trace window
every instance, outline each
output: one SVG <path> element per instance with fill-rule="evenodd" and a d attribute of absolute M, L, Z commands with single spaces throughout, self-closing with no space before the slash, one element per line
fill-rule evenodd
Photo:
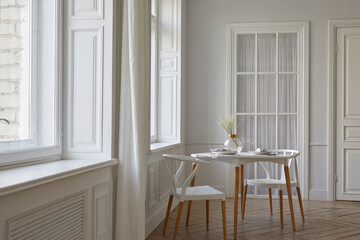
<path fill-rule="evenodd" d="M 239 134 L 243 143 L 243 151 L 253 150 L 259 147 L 269 149 L 297 149 L 301 151 L 303 158 L 299 162 L 304 162 L 306 139 L 306 122 L 307 110 L 305 96 L 307 81 L 305 59 L 305 23 L 289 25 L 280 23 L 260 24 L 229 24 L 232 44 L 229 58 L 231 58 L 230 83 L 229 95 L 232 96 L 230 102 L 230 113 L 237 116 L 237 122 L 240 127 Z M 266 176 L 259 164 L 246 165 L 245 178 L 262 178 Z M 272 163 L 271 167 L 274 177 L 280 177 L 282 167 Z M 267 194 L 267 190 L 252 188 L 248 192 L 256 195 Z"/>
<path fill-rule="evenodd" d="M 152 0 L 151 20 L 151 128 L 150 132 L 152 145 L 151 148 L 152 149 L 162 146 L 180 142 L 181 90 L 181 11 L 181 0 Z"/>
<path fill-rule="evenodd" d="M 59 102 L 58 68 L 59 32 L 59 0 L 26 0 L 17 5 L 14 1 L 0 1 L 0 99 L 0 118 L 4 119 L 0 124 L 0 165 L 6 162 L 26 159 L 30 158 L 26 151 L 31 151 L 31 157 L 36 158 L 44 156 L 60 154 L 59 141 Z"/>

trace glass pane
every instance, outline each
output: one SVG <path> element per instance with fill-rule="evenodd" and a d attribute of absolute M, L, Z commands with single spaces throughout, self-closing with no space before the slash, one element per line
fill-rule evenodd
<path fill-rule="evenodd" d="M 275 149 L 276 147 L 276 117 L 274 116 L 258 116 L 257 141 L 257 148 Z"/>
<path fill-rule="evenodd" d="M 243 146 L 242 152 L 243 151 L 244 152 L 248 151 L 255 150 L 255 117 L 253 116 L 238 116 L 237 118 L 238 132 L 238 136 L 242 142 Z"/>
<path fill-rule="evenodd" d="M 237 86 L 237 112 L 240 113 L 254 113 L 255 111 L 255 76 L 253 75 L 240 75 L 236 78 L 238 79 Z"/>
<path fill-rule="evenodd" d="M 279 60 L 279 72 L 296 72 L 297 70 L 297 34 L 295 33 L 279 33 L 278 38 Z"/>
<path fill-rule="evenodd" d="M 297 116 L 279 116 L 278 119 L 278 148 L 281 149 L 297 149 Z"/>
<path fill-rule="evenodd" d="M 296 113 L 297 111 L 297 75 L 295 74 L 279 74 L 278 79 L 278 84 L 279 104 L 279 112 L 282 113 Z"/>
<path fill-rule="evenodd" d="M 258 72 L 275 72 L 276 70 L 276 34 L 258 34 L 258 44 L 257 42 L 258 50 L 258 55 L 257 53 L 258 61 L 257 59 L 258 65 Z"/>
<path fill-rule="evenodd" d="M 1 24 L 0 27 L 2 38 L 0 44 L 0 57 L 1 61 L 0 66 L 1 79 L 0 86 L 0 120 L 0 142 L 4 141 L 25 140 L 30 138 L 31 124 L 31 119 L 30 92 L 31 86 L 29 52 L 30 54 L 30 17 L 28 9 L 30 4 L 28 0 L 22 1 L 21 5 L 12 8 L 8 8 L 9 3 L 0 0 L 0 9 L 1 7 L 0 20 Z"/>
<path fill-rule="evenodd" d="M 271 74 L 273 75 L 258 75 L 258 84 L 257 95 L 258 103 L 257 101 L 258 108 L 258 112 L 261 113 L 275 113 L 276 111 L 276 78 L 275 74 Z"/>
<path fill-rule="evenodd" d="M 237 71 L 240 72 L 254 72 L 255 70 L 255 34 L 242 34 L 237 36 Z"/>

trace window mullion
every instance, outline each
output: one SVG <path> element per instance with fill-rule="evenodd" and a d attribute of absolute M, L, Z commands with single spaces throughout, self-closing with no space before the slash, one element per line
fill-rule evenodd
<path fill-rule="evenodd" d="M 258 128 L 258 106 L 257 101 L 258 83 L 258 59 L 258 33 L 256 33 L 255 36 L 255 65 L 254 63 L 255 69 L 254 68 L 255 74 L 255 85 L 254 90 L 255 88 L 255 95 L 254 93 L 255 99 L 254 101 L 255 105 L 255 125 L 254 129 L 255 131 L 254 135 L 255 133 L 254 139 L 255 137 L 255 149 L 257 148 L 258 136 L 257 138 Z M 254 170 L 255 170 L 254 174 L 255 180 L 257 177 L 257 173 L 258 165 L 256 161 L 254 165 L 255 165 Z M 254 192 L 255 196 L 258 195 L 257 192 L 257 187 L 255 186 Z"/>

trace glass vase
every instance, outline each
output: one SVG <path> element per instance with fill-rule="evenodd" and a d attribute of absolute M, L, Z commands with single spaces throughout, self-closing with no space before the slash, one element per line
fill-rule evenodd
<path fill-rule="evenodd" d="M 224 148 L 233 151 L 237 151 L 239 154 L 242 150 L 242 143 L 238 137 L 237 138 L 237 134 L 230 134 L 228 138 L 225 142 L 224 144 Z"/>

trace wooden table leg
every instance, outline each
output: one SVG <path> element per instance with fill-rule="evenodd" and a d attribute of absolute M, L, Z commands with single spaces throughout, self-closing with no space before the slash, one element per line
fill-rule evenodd
<path fill-rule="evenodd" d="M 191 205 L 192 201 L 190 199 L 188 202 L 187 216 L 186 221 L 186 226 L 188 226 L 189 222 L 190 215 Z M 195 183 L 195 177 L 194 177 L 191 182 L 190 185 L 190 187 L 193 187 Z M 196 166 L 196 164 L 193 164 L 192 166 L 192 170 L 193 172 Z"/>
<path fill-rule="evenodd" d="M 240 182 L 241 194 L 240 192 L 241 196 L 241 212 L 243 208 L 244 196 L 244 165 L 241 165 L 240 168 Z"/>
<path fill-rule="evenodd" d="M 292 196 L 291 189 L 291 184 L 290 179 L 289 170 L 288 166 L 284 166 L 285 177 L 286 179 L 286 183 L 288 195 L 289 206 L 291 215 L 292 225 L 294 233 L 296 231 L 295 222 L 293 206 Z"/>
<path fill-rule="evenodd" d="M 281 190 L 279 190 L 279 198 L 280 214 L 280 218 L 281 228 L 283 228 L 283 191 Z"/>
<path fill-rule="evenodd" d="M 234 172 L 234 239 L 237 239 L 237 229 L 238 211 L 238 201 L 239 183 L 239 167 L 235 167 Z"/>

